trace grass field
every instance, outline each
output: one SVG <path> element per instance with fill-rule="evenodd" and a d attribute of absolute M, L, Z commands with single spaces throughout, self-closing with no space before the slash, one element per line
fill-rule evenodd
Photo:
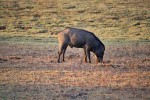
<path fill-rule="evenodd" d="M 150 94 L 150 53 L 149 51 L 150 47 L 150 43 L 140 42 L 113 42 L 111 45 L 110 42 L 104 42 L 106 45 L 106 50 L 104 58 L 104 64 L 96 64 L 94 56 L 92 53 L 92 62 L 91 64 L 83 62 L 83 50 L 74 48 L 75 49 L 68 48 L 66 54 L 66 62 L 62 63 L 57 63 L 57 51 L 58 47 L 56 43 L 45 43 L 37 41 L 25 42 L 27 43 L 16 42 L 12 43 L 8 42 L 1 42 L 0 49 L 1 54 L 0 57 L 0 93 L 0 98 L 3 100 L 11 99 L 12 100 L 28 99 L 30 100 L 34 99 L 43 100 L 75 100 L 109 100 L 107 99 L 116 100 L 146 100 L 150 99 L 149 92 Z"/>
<path fill-rule="evenodd" d="M 0 99 L 3 100 L 149 100 L 150 98 L 150 24 L 150 0 L 81 0 L 0 0 Z M 68 47 L 66 54 L 66 62 L 61 63 L 57 63 L 57 56 L 58 46 L 57 35 L 50 35 L 53 33 L 55 34 L 60 31 L 68 27 L 74 27 L 84 29 L 93 32 L 105 44 L 106 48 L 103 64 L 96 64 L 96 57 L 91 52 L 92 62 L 91 64 L 83 62 L 83 50 L 75 48 L 72 49 Z"/>
<path fill-rule="evenodd" d="M 0 0 L 0 26 L 3 27 L 7 28 L 1 32 L 1 35 L 23 36 L 27 35 L 34 36 L 39 36 L 39 34 L 44 33 L 44 37 L 49 37 L 50 32 L 51 33 L 55 33 L 62 30 L 67 27 L 75 27 L 85 29 L 93 32 L 98 36 L 103 38 L 104 39 L 114 39 L 119 38 L 135 40 L 148 40 L 150 39 L 149 35 L 150 29 L 150 1 L 148 0 L 126 0 L 128 1 L 122 0 L 91 0 L 93 1 L 85 0 L 74 0 L 76 1 L 68 0 L 18 0 Z"/>

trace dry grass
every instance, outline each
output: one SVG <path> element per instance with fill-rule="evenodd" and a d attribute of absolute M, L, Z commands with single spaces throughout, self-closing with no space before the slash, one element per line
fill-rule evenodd
<path fill-rule="evenodd" d="M 123 88 L 127 87 L 134 88 L 150 87 L 149 79 L 148 79 L 150 76 L 150 72 L 140 72 L 138 71 L 134 72 L 134 71 L 118 73 L 119 72 L 114 73 L 111 70 L 107 71 L 69 71 L 65 70 L 61 71 L 53 70 L 46 70 L 30 71 L 22 70 L 24 71 L 16 70 L 12 70 L 8 71 L 8 70 L 3 71 L 3 70 L 1 71 L 6 73 L 1 73 L 1 81 L 0 79 L 1 84 L 11 84 L 30 85 L 60 85 L 74 87 L 90 87 L 92 88 L 98 86 L 100 87 Z"/>
<path fill-rule="evenodd" d="M 66 27 L 75 27 L 79 28 L 86 29 L 93 32 L 98 36 L 103 38 L 104 39 L 112 39 L 121 38 L 135 40 L 149 40 L 150 22 L 150 7 L 149 9 L 150 4 L 148 0 L 143 0 L 145 1 L 139 0 L 136 1 L 132 0 L 128 1 L 120 0 L 107 0 L 103 1 L 103 0 L 98 1 L 96 0 L 88 1 L 78 0 L 74 1 L 66 0 L 61 0 L 57 1 L 51 0 L 21 0 L 17 1 L 7 0 L 8 1 L 1 0 L 0 3 L 0 11 L 1 9 L 0 16 L 0 26 L 5 26 L 6 28 L 5 30 L 1 31 L 1 35 L 17 35 L 26 36 L 24 35 L 37 36 L 41 36 L 41 33 L 45 33 L 44 37 L 49 37 L 49 33 L 55 33 L 62 30 Z"/>
<path fill-rule="evenodd" d="M 150 30 L 150 0 L 90 0 L 38 0 L 0 0 L 0 99 L 3 100 L 56 100 L 149 100 L 150 98 L 150 46 L 149 42 L 150 38 L 149 34 Z M 95 58 L 92 53 L 92 64 L 87 64 L 83 63 L 83 49 L 67 48 L 66 58 L 66 62 L 58 64 L 57 59 L 58 42 L 56 40 L 56 35 L 49 35 L 52 33 L 56 33 L 67 27 L 73 27 L 85 29 L 95 33 L 102 41 L 106 46 L 106 50 L 104 58 L 104 64 L 95 64 Z"/>
<path fill-rule="evenodd" d="M 72 49 L 68 48 L 66 55 L 66 62 L 62 63 L 57 63 L 57 46 L 53 44 L 44 43 L 39 45 L 38 42 L 34 44 L 28 43 L 17 43 L 1 42 L 0 53 L 1 51 L 0 60 L 0 94 L 1 92 L 0 98 L 3 99 L 57 99 L 55 100 L 70 99 L 68 100 L 77 99 L 81 100 L 85 99 L 89 100 L 93 99 L 97 100 L 102 99 L 106 100 L 111 98 L 118 100 L 125 98 L 129 100 L 136 99 L 149 99 L 150 79 L 150 71 L 149 67 L 150 63 L 149 54 L 149 43 L 143 42 L 104 42 L 106 45 L 106 50 L 104 60 L 104 64 L 95 64 L 95 59 L 92 53 L 92 64 L 83 63 L 82 59 L 83 55 L 82 56 L 83 50 L 79 49 Z M 4 53 L 8 51 L 10 53 Z"/>

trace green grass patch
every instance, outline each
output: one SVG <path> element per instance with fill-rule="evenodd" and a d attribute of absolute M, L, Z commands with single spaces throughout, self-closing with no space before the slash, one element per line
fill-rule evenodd
<path fill-rule="evenodd" d="M 4 30 L 0 30 L 1 35 L 7 36 L 11 35 L 12 36 L 17 35 L 22 36 L 31 35 L 42 33 L 46 34 L 54 32 L 54 33 L 62 30 L 67 27 L 74 27 L 79 28 L 86 29 L 94 33 L 100 38 L 107 39 L 105 40 L 114 39 L 112 40 L 118 39 L 137 40 L 150 40 L 149 34 L 150 30 L 149 25 L 150 27 L 150 7 L 149 9 L 150 4 L 149 2 L 145 0 L 145 1 L 140 0 L 136 1 L 132 0 L 128 1 L 120 0 L 104 0 L 106 1 L 101 0 L 97 1 L 97 0 L 88 1 L 78 0 L 74 1 L 68 0 L 61 0 L 57 1 L 51 0 L 37 0 L 35 3 L 35 0 L 19 0 L 18 2 L 9 0 L 5 1 L 4 0 L 0 1 L 0 26 L 4 26 L 7 28 Z"/>

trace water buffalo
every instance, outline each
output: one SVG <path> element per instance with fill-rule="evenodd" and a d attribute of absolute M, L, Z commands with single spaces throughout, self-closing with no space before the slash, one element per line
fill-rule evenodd
<path fill-rule="evenodd" d="M 91 63 L 90 52 L 90 51 L 94 53 L 95 54 L 97 58 L 97 62 L 101 62 L 102 64 L 104 52 L 105 51 L 105 47 L 103 43 L 91 32 L 81 29 L 73 28 L 68 28 L 58 33 L 59 50 L 58 53 L 58 64 L 60 61 L 60 57 L 63 52 L 63 60 L 64 62 L 64 57 L 66 49 L 68 45 L 72 48 L 74 47 L 78 48 L 82 48 L 84 49 L 85 57 L 85 62 L 87 62 L 87 56 L 90 64 Z"/>

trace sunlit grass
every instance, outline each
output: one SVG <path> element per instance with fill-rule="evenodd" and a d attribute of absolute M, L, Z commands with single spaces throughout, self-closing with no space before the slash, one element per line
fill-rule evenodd
<path fill-rule="evenodd" d="M 13 1 L 9 0 L 10 1 L 0 1 L 1 3 L 0 13 L 1 13 L 0 25 L 2 26 L 6 26 L 6 30 L 0 31 L 1 35 L 21 35 L 23 36 L 27 34 L 30 35 L 39 33 L 44 34 L 46 34 L 45 37 L 51 36 L 50 35 L 46 33 L 52 33 L 52 32 L 56 33 L 66 28 L 67 27 L 75 27 L 79 28 L 86 29 L 94 33 L 99 37 L 101 37 L 105 39 L 126 38 L 124 39 L 135 40 L 149 40 L 149 35 L 148 35 L 150 30 L 149 26 L 150 24 L 149 17 L 150 19 L 149 1 L 143 1 L 139 0 L 137 1 L 109 0 L 103 1 L 105 0 L 96 1 L 98 0 L 87 1 L 75 0 L 77 1 L 63 0 L 56 1 L 52 0 L 39 0 L 37 1 L 33 0 L 27 1 L 29 0 L 21 0 L 18 2 Z"/>
<path fill-rule="evenodd" d="M 115 88 L 114 87 L 120 88 L 127 87 L 133 88 L 149 87 L 150 85 L 148 77 L 150 77 L 150 72 L 128 72 L 116 73 L 109 71 L 92 71 L 94 72 L 86 71 L 64 71 L 41 71 L 21 71 L 13 70 L 4 73 L 0 73 L 0 83 L 3 84 L 17 84 L 24 85 L 28 84 L 33 85 L 52 85 L 57 84 L 65 86 L 69 86 L 86 87 L 91 87 L 102 86 Z"/>

